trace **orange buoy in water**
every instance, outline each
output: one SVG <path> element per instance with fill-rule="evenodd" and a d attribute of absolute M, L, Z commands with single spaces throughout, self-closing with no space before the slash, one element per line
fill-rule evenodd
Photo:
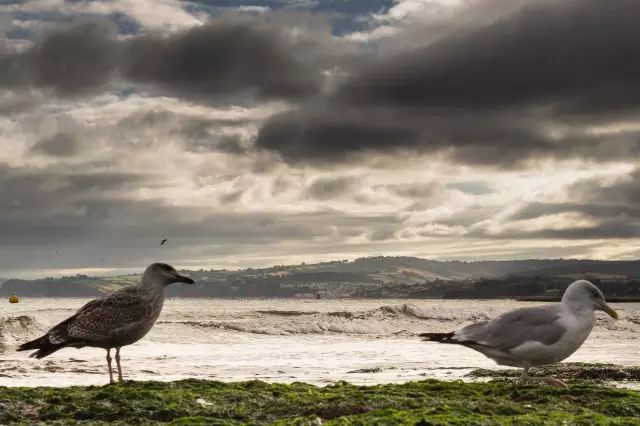
<path fill-rule="evenodd" d="M 9 298 L 9 302 L 12 303 L 19 303 L 19 299 L 17 295 L 14 292 Z"/>

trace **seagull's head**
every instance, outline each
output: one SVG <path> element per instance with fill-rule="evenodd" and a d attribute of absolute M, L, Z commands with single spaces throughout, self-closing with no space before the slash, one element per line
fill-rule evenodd
<path fill-rule="evenodd" d="M 619 314 L 607 304 L 601 290 L 589 281 L 583 280 L 579 280 L 572 283 L 566 290 L 561 301 L 564 303 L 568 303 L 592 308 L 594 310 L 600 310 L 605 312 L 613 318 L 617 319 Z"/>
<path fill-rule="evenodd" d="M 154 263 L 148 266 L 143 275 L 143 281 L 148 280 L 155 282 L 162 282 L 165 286 L 176 282 L 180 282 L 190 284 L 194 284 L 194 281 L 190 278 L 179 274 L 177 270 L 170 265 L 163 263 Z"/>

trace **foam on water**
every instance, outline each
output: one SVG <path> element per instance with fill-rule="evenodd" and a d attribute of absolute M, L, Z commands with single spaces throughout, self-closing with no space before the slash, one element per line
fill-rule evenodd
<path fill-rule="evenodd" d="M 0 317 L 0 351 L 16 346 L 18 342 L 22 342 L 25 337 L 30 335 L 39 329 L 38 324 L 34 317 L 29 315 L 20 315 L 16 316 Z"/>

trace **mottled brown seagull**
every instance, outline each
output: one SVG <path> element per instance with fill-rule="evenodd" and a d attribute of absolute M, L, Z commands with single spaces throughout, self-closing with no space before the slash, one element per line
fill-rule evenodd
<path fill-rule="evenodd" d="M 120 360 L 120 351 L 121 347 L 135 343 L 147 334 L 154 324 L 161 312 L 164 300 L 164 287 L 172 283 L 179 282 L 194 284 L 193 279 L 180 275 L 172 266 L 162 263 L 154 263 L 145 270 L 139 285 L 125 288 L 89 302 L 79 309 L 77 313 L 52 328 L 43 336 L 20 346 L 17 351 L 36 350 L 30 357 L 43 358 L 62 348 L 69 347 L 79 348 L 86 347 L 96 347 L 106 349 L 110 383 L 114 382 L 111 364 L 112 359 L 110 353 L 115 347 L 119 381 L 123 381 Z"/>

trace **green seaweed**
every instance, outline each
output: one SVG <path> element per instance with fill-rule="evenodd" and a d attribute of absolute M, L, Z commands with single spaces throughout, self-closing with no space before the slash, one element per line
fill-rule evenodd
<path fill-rule="evenodd" d="M 541 367 L 532 368 L 529 373 L 534 376 L 552 376 L 564 380 L 588 380 L 596 382 L 617 381 L 629 381 L 636 382 L 640 381 L 640 367 L 636 366 L 622 366 L 613 364 L 599 363 L 560 363 Z M 467 374 L 468 377 L 477 378 L 489 377 L 492 378 L 515 378 L 521 376 L 522 369 L 476 369 Z"/>
<path fill-rule="evenodd" d="M 567 388 L 560 389 L 542 385 L 521 385 L 511 382 L 474 382 L 428 380 L 416 382 L 370 386 L 357 386 L 342 381 L 324 388 L 302 383 L 272 384 L 256 381 L 233 383 L 199 380 L 183 380 L 174 382 L 126 382 L 114 385 L 60 388 L 0 388 L 0 424 L 32 424 L 40 422 L 50 424 L 148 424 L 163 423 L 179 425 L 260 425 L 264 424 L 287 425 L 382 425 L 389 424 L 432 425 L 457 424 L 462 425 L 567 424 L 640 425 L 640 392 L 595 385 L 585 381 L 575 381 Z"/>

